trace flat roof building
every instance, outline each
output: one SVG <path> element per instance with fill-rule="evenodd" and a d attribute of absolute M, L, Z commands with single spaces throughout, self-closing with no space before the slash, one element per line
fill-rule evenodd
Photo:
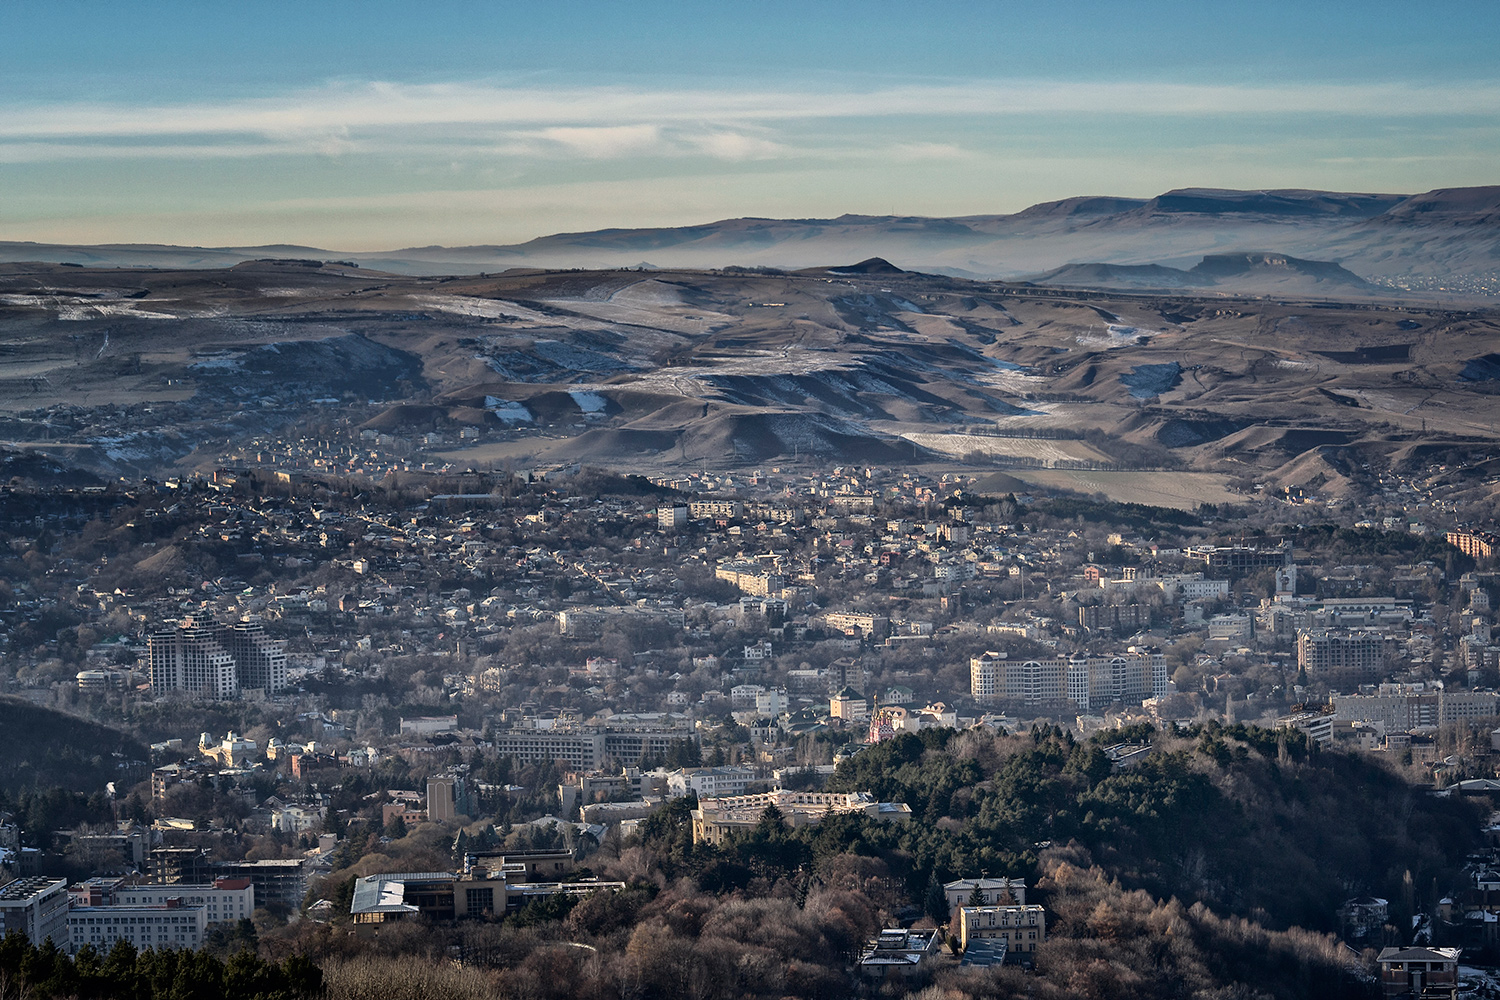
<path fill-rule="evenodd" d="M 1000 939 L 1006 941 L 1009 954 L 1029 957 L 1046 938 L 1044 912 L 1041 905 L 1028 905 L 964 906 L 959 908 L 957 926 L 961 947 L 966 948 L 972 939 Z"/>
<path fill-rule="evenodd" d="M 194 950 L 201 948 L 207 927 L 205 906 L 182 905 L 177 899 L 161 904 L 152 904 L 75 907 L 66 913 L 67 939 L 66 950 L 73 955 L 87 943 L 101 953 L 108 952 L 118 940 L 126 940 L 139 950 L 172 948 Z"/>
<path fill-rule="evenodd" d="M 33 944 L 40 944 L 49 938 L 60 947 L 65 947 L 68 939 L 67 917 L 69 904 L 66 880 L 47 877 L 30 877 L 11 881 L 0 887 L 0 937 L 13 932 L 23 933 Z"/>

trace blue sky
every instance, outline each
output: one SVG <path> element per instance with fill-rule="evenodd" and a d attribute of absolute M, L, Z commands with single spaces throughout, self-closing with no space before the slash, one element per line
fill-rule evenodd
<path fill-rule="evenodd" d="M 1500 182 L 1500 9 L 1487 2 L 1453 3 L 879 3 L 319 3 L 119 3 L 7 0 L 0 13 L 0 239 L 229 245 L 290 242 L 354 251 L 416 245 L 513 242 L 557 231 L 692 223 L 733 216 L 832 217 L 844 213 L 956 215 L 1015 211 L 1035 202 L 1085 193 L 1148 196 L 1177 186 L 1308 187 L 1388 192 Z"/>

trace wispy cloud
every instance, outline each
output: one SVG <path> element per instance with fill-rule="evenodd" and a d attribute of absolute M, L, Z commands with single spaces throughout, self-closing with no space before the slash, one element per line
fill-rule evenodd
<path fill-rule="evenodd" d="M 1449 87 L 1395 83 L 1243 86 L 1140 82 L 1086 83 L 1033 80 L 929 83 L 866 89 L 659 89 L 614 87 L 542 89 L 481 83 L 403 84 L 381 82 L 333 85 L 279 96 L 231 101 L 144 106 L 93 102 L 0 108 L 0 162 L 90 157 L 183 157 L 332 154 L 482 146 L 513 155 L 599 158 L 696 155 L 727 160 L 775 157 L 815 144 L 806 126 L 820 121 L 907 118 L 1004 118 L 1018 116 L 1160 116 L 1188 118 L 1313 115 L 1369 119 L 1500 116 L 1500 80 Z"/>

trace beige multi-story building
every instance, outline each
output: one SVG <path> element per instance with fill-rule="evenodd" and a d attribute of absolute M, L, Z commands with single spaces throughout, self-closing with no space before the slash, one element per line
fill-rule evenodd
<path fill-rule="evenodd" d="M 182 620 L 178 627 L 151 635 L 147 640 L 152 692 L 159 694 L 171 691 L 192 693 L 219 699 L 232 698 L 240 692 L 234 656 L 229 652 L 227 630 L 221 624 L 209 617 L 191 616 Z"/>
<path fill-rule="evenodd" d="M 712 518 L 737 518 L 743 513 L 743 505 L 741 501 L 726 499 L 705 499 L 690 501 L 688 505 L 689 515 L 693 520 Z"/>
<path fill-rule="evenodd" d="M 1483 531 L 1460 531 L 1449 531 L 1446 536 L 1448 543 L 1456 547 L 1466 554 L 1474 558 L 1492 558 L 1500 548 L 1500 535 Z"/>
<path fill-rule="evenodd" d="M 684 741 L 697 743 L 698 737 L 691 724 L 682 716 L 639 717 L 621 715 L 610 719 L 606 725 L 547 729 L 514 728 L 495 731 L 490 738 L 496 755 L 515 757 L 518 762 L 541 762 L 562 761 L 577 771 L 597 770 L 612 761 L 632 766 L 643 757 L 664 757 Z"/>
<path fill-rule="evenodd" d="M 1008 953 L 1013 955 L 1033 953 L 1046 938 L 1044 909 L 1039 905 L 1016 904 L 973 907 L 965 906 L 959 908 L 957 929 L 961 947 L 966 949 L 972 939 L 998 939 L 1006 941 Z"/>
<path fill-rule="evenodd" d="M 1298 666 L 1310 676 L 1338 672 L 1370 681 L 1378 680 L 1398 657 L 1401 644 L 1397 637 L 1387 631 L 1370 629 L 1335 630 L 1331 629 L 1299 630 L 1297 641 Z"/>
<path fill-rule="evenodd" d="M 673 530 L 684 526 L 688 523 L 689 515 L 689 508 L 685 504 L 661 505 L 657 510 L 658 527 L 663 530 Z"/>
<path fill-rule="evenodd" d="M 1493 690 L 1457 689 L 1449 692 L 1438 681 L 1424 684 L 1383 683 L 1374 688 L 1364 688 L 1358 694 L 1333 694 L 1334 719 L 1344 722 L 1380 723 L 1387 733 L 1401 733 L 1412 729 L 1437 727 L 1472 720 L 1492 718 L 1500 713 L 1500 694 Z"/>
<path fill-rule="evenodd" d="M 1029 705 L 1071 702 L 1084 712 L 1116 702 L 1135 703 L 1166 693 L 1168 677 L 1164 655 L 1158 650 L 1132 646 L 1126 653 L 1113 656 L 1083 656 L 1020 660 L 1009 658 L 1005 653 L 987 652 L 971 659 L 971 694 L 981 705 L 1014 700 Z"/>
<path fill-rule="evenodd" d="M 863 721 L 869 717 L 869 705 L 864 696 L 848 686 L 831 695 L 829 717 L 852 722 Z"/>
<path fill-rule="evenodd" d="M 828 628 L 849 635 L 857 634 L 862 637 L 882 638 L 889 632 L 889 617 L 864 613 L 842 612 L 830 612 L 823 617 Z"/>
<path fill-rule="evenodd" d="M 731 583 L 747 595 L 759 597 L 780 597 L 786 586 L 786 577 L 780 572 L 769 572 L 758 564 L 752 563 L 728 563 L 716 567 L 716 578 Z"/>
<path fill-rule="evenodd" d="M 912 810 L 904 803 L 880 803 L 866 792 L 844 793 L 779 790 L 769 792 L 719 798 L 700 799 L 698 808 L 692 811 L 694 842 L 722 845 L 730 835 L 751 830 L 759 823 L 768 808 L 774 807 L 781 815 L 783 823 L 792 828 L 814 825 L 829 815 L 860 813 L 878 821 L 905 823 L 910 821 Z"/>
<path fill-rule="evenodd" d="M 264 691 L 267 695 L 276 693 L 287 687 L 287 659 L 284 642 L 273 640 L 268 636 L 259 617 L 252 615 L 239 622 L 231 623 L 228 628 L 230 654 L 234 657 L 241 690 Z"/>
<path fill-rule="evenodd" d="M 286 655 L 283 643 L 268 638 L 259 619 L 254 617 L 226 626 L 209 616 L 188 616 L 177 627 L 161 631 L 148 637 L 148 657 L 152 689 L 154 693 L 184 692 L 216 699 L 233 698 L 247 689 L 272 694 L 286 688 Z"/>

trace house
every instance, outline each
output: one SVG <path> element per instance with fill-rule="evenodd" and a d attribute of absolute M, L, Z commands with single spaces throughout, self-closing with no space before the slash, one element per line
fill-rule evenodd
<path fill-rule="evenodd" d="M 1456 996 L 1458 981 L 1457 965 L 1462 950 L 1457 948 L 1388 947 L 1380 952 L 1377 960 L 1380 966 L 1382 996 L 1387 998 L 1412 997 Z"/>
<path fill-rule="evenodd" d="M 271 829 L 292 833 L 303 833 L 321 828 L 328 808 L 324 805 L 288 804 L 271 812 Z"/>
<path fill-rule="evenodd" d="M 908 982 L 926 975 L 934 958 L 940 953 L 941 936 L 938 930 L 919 930 L 889 929 L 881 931 L 878 937 L 867 943 L 859 959 L 860 976 L 870 980 L 881 981 L 899 980 Z"/>
<path fill-rule="evenodd" d="M 989 906 L 1007 904 L 1025 905 L 1026 887 L 1024 879 L 987 878 L 961 879 L 943 885 L 949 913 L 966 906 Z"/>
<path fill-rule="evenodd" d="M 1367 940 L 1379 936 L 1388 920 L 1388 900 L 1371 896 L 1363 896 L 1349 899 L 1340 907 L 1339 914 L 1341 927 L 1345 936 L 1354 940 Z"/>

